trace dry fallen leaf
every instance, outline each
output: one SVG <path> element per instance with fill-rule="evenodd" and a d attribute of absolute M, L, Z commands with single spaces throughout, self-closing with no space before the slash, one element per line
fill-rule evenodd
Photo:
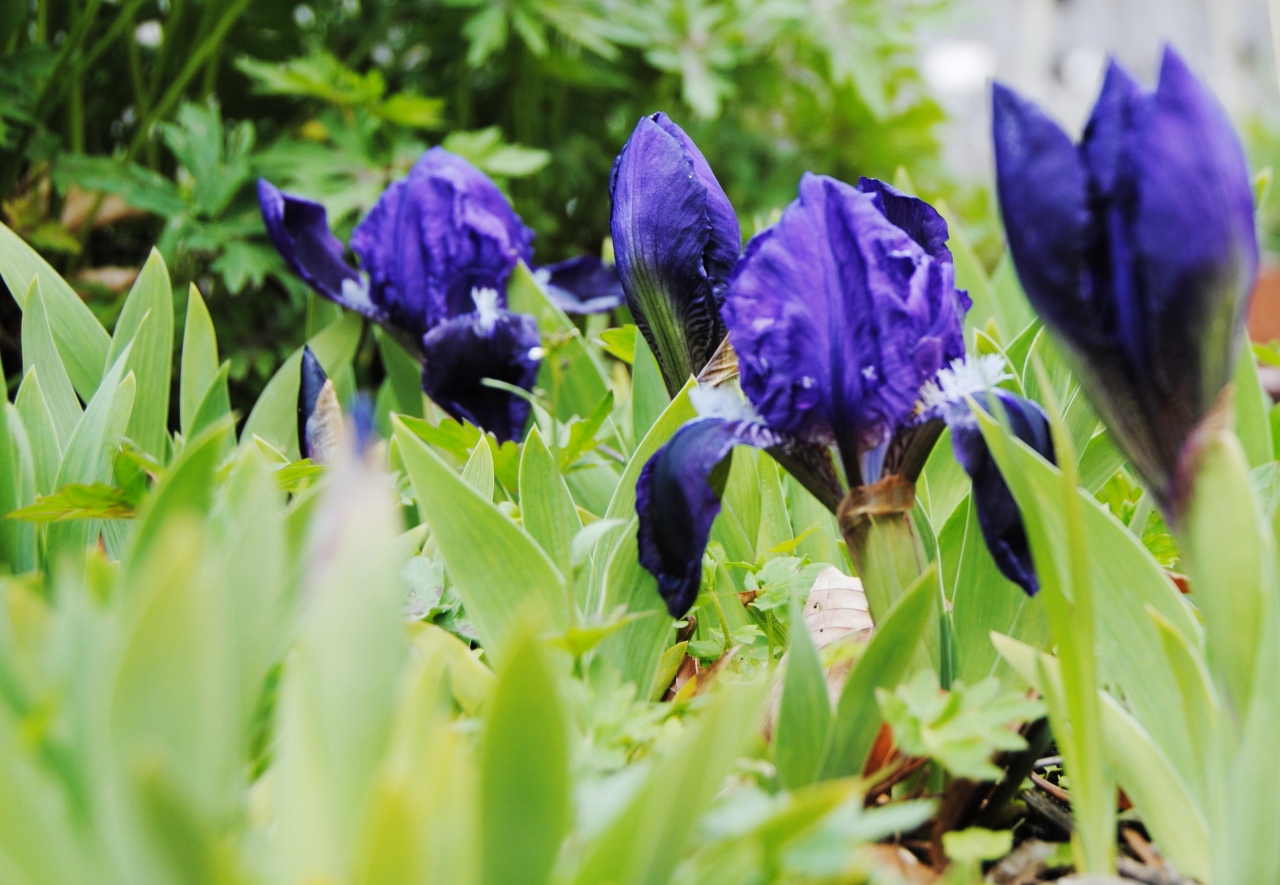
<path fill-rule="evenodd" d="M 834 567 L 828 567 L 817 575 L 804 609 L 803 617 L 816 647 L 820 649 L 848 636 L 857 641 L 868 639 L 873 625 L 865 592 L 860 579 L 846 575 Z"/>

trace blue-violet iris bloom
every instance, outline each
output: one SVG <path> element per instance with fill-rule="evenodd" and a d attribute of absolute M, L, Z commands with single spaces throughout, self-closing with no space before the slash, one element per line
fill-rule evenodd
<path fill-rule="evenodd" d="M 662 112 L 641 119 L 614 162 L 610 182 L 612 205 L 610 224 L 618 273 L 632 314 L 659 365 L 670 392 L 678 391 L 690 376 L 699 373 L 722 343 L 726 329 L 719 313 L 729 276 L 741 253 L 741 231 L 732 206 L 696 144 Z"/>
<path fill-rule="evenodd" d="M 672 616 L 682 616 L 697 594 L 702 554 L 721 500 L 709 478 L 738 443 L 792 451 L 837 446 L 850 486 L 872 484 L 901 466 L 886 458 L 894 441 L 918 430 L 921 390 L 947 362 L 964 356 L 962 318 L 970 303 L 966 294 L 956 288 L 945 222 L 931 207 L 878 181 L 864 179 L 855 187 L 824 176 L 805 174 L 796 200 L 785 210 L 778 224 L 753 238 L 731 276 L 721 312 L 738 359 L 742 390 L 758 416 L 755 421 L 707 416 L 682 427 L 642 471 L 637 489 L 640 560 L 655 575 Z"/>
<path fill-rule="evenodd" d="M 493 182 L 463 159 L 437 147 L 426 152 L 405 177 L 391 184 L 353 233 L 351 243 L 365 274 L 346 264 L 342 244 L 331 234 L 322 205 L 280 191 L 266 181 L 259 181 L 259 200 L 269 235 L 289 267 L 321 295 L 382 325 L 424 363 L 423 389 L 453 417 L 475 421 L 502 441 L 519 436 L 530 410 L 523 398 L 481 384 L 488 377 L 531 389 L 541 351 L 532 320 L 505 311 L 506 282 L 518 261 L 531 261 L 533 233 L 521 221 Z"/>
<path fill-rule="evenodd" d="M 986 355 L 966 361 L 959 360 L 940 372 L 936 381 L 928 386 L 923 395 L 924 415 L 941 417 L 950 429 L 955 457 L 972 481 L 972 503 L 987 547 L 1002 574 L 1029 595 L 1034 595 L 1040 586 L 1033 564 L 1024 524 L 1012 493 L 997 466 L 969 404 L 969 398 L 990 413 L 999 417 L 1002 410 L 1012 433 L 1051 463 L 1056 463 L 1049 420 L 1038 404 L 997 386 L 1003 378 L 1003 358 L 998 355 Z"/>
<path fill-rule="evenodd" d="M 545 287 L 549 296 L 565 313 L 579 315 L 609 312 L 625 303 L 625 294 L 615 265 L 607 264 L 595 256 L 578 256 L 555 264 L 540 267 L 534 275 Z"/>
<path fill-rule="evenodd" d="M 1233 372 L 1258 261 L 1250 178 L 1243 151 L 1226 114 L 1173 50 L 1166 49 L 1156 90 L 1147 92 L 1113 61 L 1079 146 L 1038 108 L 999 84 L 995 85 L 993 125 L 999 199 L 1014 264 L 1030 301 L 1062 344 L 1094 406 L 1167 515 L 1177 515 L 1175 478 L 1184 441 L 1207 413 Z"/>

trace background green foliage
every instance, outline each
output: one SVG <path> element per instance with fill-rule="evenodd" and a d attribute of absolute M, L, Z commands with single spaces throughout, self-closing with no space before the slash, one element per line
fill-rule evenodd
<path fill-rule="evenodd" d="M 941 185 L 933 128 L 941 116 L 914 72 L 914 29 L 940 0 L 449 0 L 445 2 L 326 0 L 302 4 L 199 0 L 15 0 L 0 11 L 0 203 L 6 223 L 53 259 L 104 322 L 112 322 L 135 269 L 157 243 L 181 293 L 189 280 L 198 283 L 229 354 L 231 400 L 244 414 L 282 359 L 321 323 L 264 238 L 251 185 L 258 175 L 325 202 L 340 236 L 345 235 L 391 179 L 403 173 L 425 147 L 442 142 L 496 178 L 534 229 L 539 263 L 600 250 L 608 231 L 607 180 L 612 161 L 640 115 L 662 109 L 672 114 L 702 146 L 750 232 L 792 198 L 799 174 L 809 168 L 852 180 L 863 174 L 889 177 L 898 165 L 908 165 L 927 189 Z M 12 366 L 17 356 L 17 316 L 10 306 L 3 316 L 0 354 Z M 366 341 L 355 367 L 366 384 L 379 380 L 372 341 Z"/>

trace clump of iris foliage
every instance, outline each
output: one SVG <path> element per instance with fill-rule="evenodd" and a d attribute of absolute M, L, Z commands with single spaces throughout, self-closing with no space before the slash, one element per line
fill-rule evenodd
<path fill-rule="evenodd" d="M 612 255 L 536 264 L 530 230 L 488 175 L 454 152 L 434 147 L 385 190 L 343 244 L 319 202 L 260 180 L 258 204 L 272 244 L 331 320 L 286 360 L 247 415 L 234 414 L 210 312 L 194 286 L 187 295 L 173 408 L 174 292 L 160 252 L 146 261 L 109 334 L 66 282 L 9 228 L 0 227 L 0 274 L 22 308 L 22 380 L 0 421 L 0 878 L 17 882 L 846 882 L 913 872 L 969 883 L 1022 836 L 1019 792 L 1051 726 L 1072 798 L 1071 863 L 1090 873 L 1115 869 L 1117 786 L 1160 851 L 1182 874 L 1217 885 L 1274 881 L 1280 873 L 1274 734 L 1280 729 L 1276 443 L 1241 325 L 1257 263 L 1252 186 L 1238 141 L 1215 101 L 1171 50 L 1152 92 L 1113 65 L 1081 145 L 1004 86 L 994 89 L 996 170 L 1011 252 L 988 277 L 963 234 L 898 182 L 804 174 L 795 201 L 744 247 L 736 211 L 696 142 L 663 113 L 640 118 L 610 175 Z M 356 391 L 351 361 L 370 326 L 388 379 L 374 398 Z M 823 616 L 870 609 L 875 629 L 826 642 Z M 821 574 L 831 610 L 813 613 L 809 594 Z M 636 324 L 611 324 L 624 302 Z"/>
<path fill-rule="evenodd" d="M 917 31 L 942 5 L 936 0 L 737 1 L 705 0 L 309 0 L 302 2 L 179 0 L 11 0 L 0 7 L 0 219 L 41 251 L 84 298 L 107 328 L 112 328 L 135 271 L 156 245 L 180 289 L 197 282 L 228 352 L 232 405 L 246 413 L 283 360 L 327 319 L 307 312 L 306 290 L 287 270 L 263 236 L 253 188 L 258 176 L 323 201 L 344 236 L 429 145 L 442 144 L 497 180 L 538 235 L 538 256 L 547 263 L 598 250 L 608 231 L 608 175 L 613 158 L 638 116 L 663 107 L 691 125 L 747 223 L 790 201 L 800 172 L 817 167 L 837 176 L 888 175 L 905 163 L 929 192 L 954 191 L 939 165 L 936 126 L 943 117 L 915 69 Z M 0 346 L 8 362 L 17 362 L 18 312 L 0 311 Z M 356 352 L 355 371 L 370 384 L 380 378 L 376 351 L 367 345 Z"/>

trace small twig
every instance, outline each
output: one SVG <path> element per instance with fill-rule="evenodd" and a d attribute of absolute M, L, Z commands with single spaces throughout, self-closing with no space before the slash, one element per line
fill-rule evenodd
<path fill-rule="evenodd" d="M 1125 879 L 1132 880 L 1150 885 L 1196 885 L 1195 882 L 1170 869 L 1163 869 L 1146 866 L 1126 857 L 1118 857 L 1116 863 L 1117 872 Z"/>
<path fill-rule="evenodd" d="M 1121 828 L 1122 836 L 1129 847 L 1143 863 L 1148 866 L 1160 869 L 1166 868 L 1163 858 L 1150 842 L 1136 829 L 1131 826 L 1125 826 Z"/>
<path fill-rule="evenodd" d="M 1036 760 L 1032 767 L 1036 771 L 1044 770 L 1048 768 L 1062 766 L 1062 757 L 1058 755 L 1041 758 Z"/>
<path fill-rule="evenodd" d="M 1039 775 L 1033 772 L 1029 774 L 1030 780 L 1039 788 L 1061 802 L 1068 804 L 1072 803 L 1070 793 Z"/>
<path fill-rule="evenodd" d="M 927 757 L 903 757 L 884 777 L 877 780 L 868 788 L 864 798 L 864 804 L 869 806 L 878 798 L 900 783 L 921 767 L 928 761 Z"/>

